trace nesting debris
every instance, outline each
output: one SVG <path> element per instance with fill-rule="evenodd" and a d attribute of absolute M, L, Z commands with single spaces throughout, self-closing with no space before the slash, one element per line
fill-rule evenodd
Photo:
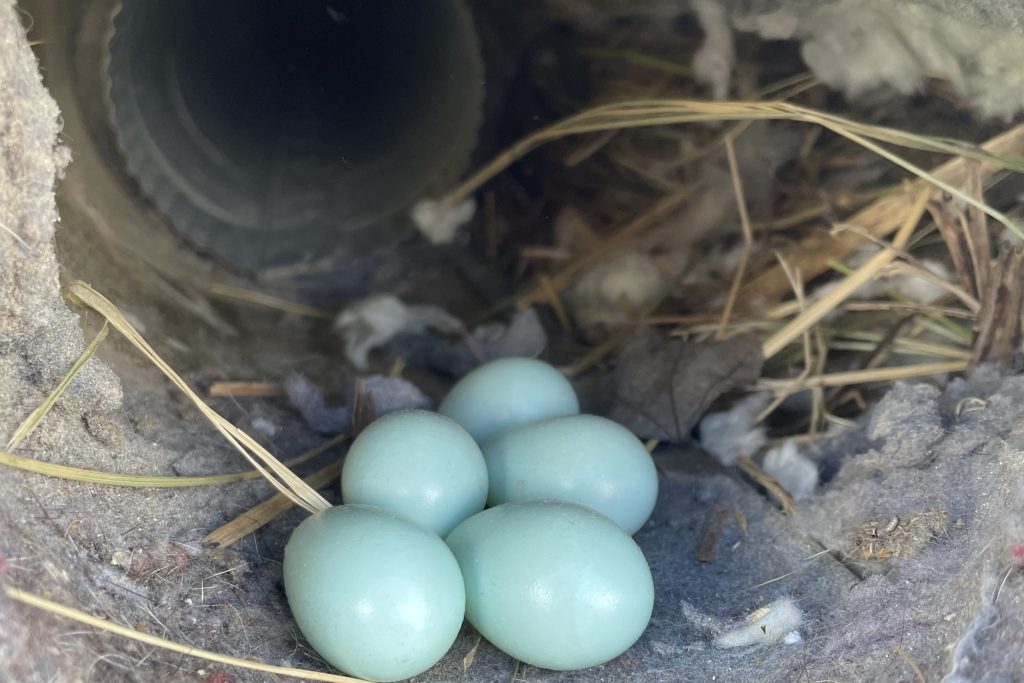
<path fill-rule="evenodd" d="M 743 624 L 722 633 L 715 639 L 714 644 L 721 649 L 752 646 L 763 647 L 771 645 L 783 639 L 790 643 L 801 641 L 799 634 L 792 636 L 804 621 L 803 613 L 791 598 L 781 598 L 751 613 Z"/>
<path fill-rule="evenodd" d="M 878 517 L 869 519 L 859 525 L 855 532 L 853 557 L 864 560 L 877 560 L 882 561 L 913 556 L 938 536 L 945 533 L 949 525 L 949 515 L 946 510 L 921 512 L 900 516 Z"/>
<path fill-rule="evenodd" d="M 694 76 L 700 81 L 710 86 L 713 99 L 723 100 L 728 96 L 731 77 L 735 59 L 735 53 L 732 33 L 726 8 L 716 0 L 695 0 L 694 8 L 705 35 L 704 42 L 693 58 L 693 66 Z"/>
<path fill-rule="evenodd" d="M 604 326 L 611 328 L 629 321 L 646 308 L 658 301 L 669 282 L 668 276 L 661 270 L 650 256 L 637 250 L 629 250 L 596 265 L 584 273 L 569 291 L 569 301 L 575 322 L 586 330 Z"/>
<path fill-rule="evenodd" d="M 792 496 L 795 501 L 799 501 L 811 495 L 818 485 L 819 473 L 817 465 L 804 455 L 800 453 L 799 447 L 794 440 L 789 439 L 780 446 L 773 448 L 766 453 L 762 465 L 765 472 L 776 479 Z"/>
<path fill-rule="evenodd" d="M 461 377 L 483 362 L 507 357 L 535 357 L 540 355 L 547 346 L 548 337 L 535 309 L 531 308 L 517 311 L 508 322 L 485 323 L 476 327 L 470 335 L 456 340 L 435 335 L 403 335 L 395 340 L 393 350 L 398 355 L 410 366 L 424 366 L 453 377 Z"/>
<path fill-rule="evenodd" d="M 644 328 L 633 335 L 625 344 L 615 370 L 615 399 L 607 416 L 632 430 L 642 438 L 678 442 L 688 440 L 690 431 L 710 405 L 725 392 L 750 384 L 759 376 L 762 362 L 759 342 L 755 336 L 738 336 L 723 342 L 688 342 L 665 338 L 655 330 Z"/>
<path fill-rule="evenodd" d="M 382 294 L 369 297 L 346 308 L 335 318 L 334 327 L 344 339 L 346 357 L 357 370 L 364 371 L 368 369 L 368 356 L 371 351 L 385 344 L 398 335 L 404 333 L 421 333 L 430 329 L 447 334 L 458 334 L 464 331 L 463 323 L 438 306 L 428 305 L 407 305 L 394 295 Z"/>
<path fill-rule="evenodd" d="M 894 3 L 883 0 L 842 0 L 806 6 L 795 3 L 767 12 L 737 10 L 734 17 L 741 30 L 754 30 L 767 39 L 797 39 L 803 42 L 802 57 L 821 80 L 855 98 L 887 86 L 905 95 L 923 90 L 928 79 L 944 79 L 962 99 L 984 116 L 1009 118 L 1024 106 L 1021 96 L 1021 72 L 1008 65 L 1020 63 L 1024 53 L 1018 34 L 1010 28 L 993 28 L 1000 23 L 994 14 L 989 18 L 992 28 L 971 25 L 949 12 L 957 3 L 942 8 L 915 3 Z"/>
<path fill-rule="evenodd" d="M 331 406 L 327 404 L 323 391 L 305 376 L 297 373 L 287 376 L 284 387 L 290 403 L 301 415 L 306 424 L 317 433 L 335 434 L 349 429 L 353 421 L 353 406 Z M 402 378 L 374 375 L 360 380 L 362 391 L 372 398 L 375 415 L 379 416 L 400 410 L 429 409 L 433 403 L 417 386 Z"/>
<path fill-rule="evenodd" d="M 701 420 L 699 429 L 700 441 L 703 448 L 710 453 L 724 465 L 734 465 L 739 458 L 749 458 L 760 450 L 767 440 L 764 426 L 757 423 L 757 418 L 771 401 L 771 395 L 766 393 L 757 393 L 743 398 L 728 410 L 710 413 Z"/>
<path fill-rule="evenodd" d="M 696 555 L 698 561 L 706 563 L 714 563 L 717 553 L 717 548 L 723 527 L 729 515 L 729 509 L 720 504 L 714 504 L 708 512 L 703 525 Z"/>
<path fill-rule="evenodd" d="M 444 244 L 453 241 L 459 228 L 472 220 L 476 209 L 476 203 L 474 199 L 470 198 L 464 200 L 453 207 L 449 207 L 442 201 L 427 199 L 417 202 L 411 209 L 410 216 L 420 233 L 433 244 Z"/>

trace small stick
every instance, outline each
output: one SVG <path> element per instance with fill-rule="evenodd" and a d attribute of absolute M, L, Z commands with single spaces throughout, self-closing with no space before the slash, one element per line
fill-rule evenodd
<path fill-rule="evenodd" d="M 727 508 L 719 504 L 714 504 L 707 514 L 704 523 L 700 536 L 696 558 L 699 562 L 710 563 L 716 561 L 717 547 L 725 521 L 729 512 Z"/>
<path fill-rule="evenodd" d="M 927 683 L 925 676 L 917 663 L 897 644 L 894 648 L 897 654 L 899 654 L 908 664 L 914 672 L 919 683 Z"/>
<path fill-rule="evenodd" d="M 748 457 L 740 457 L 737 461 L 740 470 L 776 497 L 787 515 L 792 516 L 796 509 L 796 504 L 790 493 L 773 477 L 768 474 L 756 463 Z"/>
<path fill-rule="evenodd" d="M 228 547 L 279 517 L 292 508 L 295 504 L 282 494 L 278 493 L 239 515 L 234 519 L 211 532 L 201 540 L 205 543 L 211 543 L 220 548 Z M 335 462 L 314 473 L 304 480 L 313 489 L 322 488 L 334 482 L 340 474 L 341 462 Z"/>
<path fill-rule="evenodd" d="M 210 385 L 208 396 L 213 397 L 260 398 L 281 396 L 285 394 L 284 388 L 280 384 L 255 381 L 217 381 Z"/>

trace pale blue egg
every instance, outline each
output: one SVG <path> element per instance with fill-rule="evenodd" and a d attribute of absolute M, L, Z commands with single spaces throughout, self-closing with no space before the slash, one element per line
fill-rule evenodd
<path fill-rule="evenodd" d="M 463 377 L 452 389 L 438 411 L 459 423 L 481 444 L 495 433 L 511 427 L 549 417 L 577 414 L 579 410 L 578 399 L 572 386 L 560 372 L 549 364 L 531 358 L 507 358 L 493 361 L 483 365 Z"/>
<path fill-rule="evenodd" d="M 487 471 L 480 448 L 471 436 L 456 422 L 439 414 L 425 411 L 406 411 L 387 415 L 373 422 L 355 439 L 346 457 L 341 476 L 342 497 L 345 503 L 376 505 L 405 515 L 443 537 L 462 521 L 483 509 L 488 489 Z"/>
<path fill-rule="evenodd" d="M 561 502 L 508 503 L 479 513 L 458 526 L 446 539 L 462 569 L 466 590 L 466 617 L 488 641 L 511 656 L 532 665 L 555 670 L 569 670 L 599 665 L 623 653 L 640 637 L 649 622 L 653 607 L 654 591 L 651 573 L 643 554 L 632 538 L 608 518 L 582 506 Z"/>
<path fill-rule="evenodd" d="M 488 504 L 552 499 L 578 503 L 591 508 L 613 520 L 629 534 L 635 534 L 650 517 L 656 502 L 658 491 L 658 476 L 653 460 L 640 440 L 627 429 L 608 419 L 591 415 L 575 415 L 548 419 L 512 428 L 496 435 L 484 443 L 483 450 L 490 479 Z"/>
<path fill-rule="evenodd" d="M 436 534 L 400 515 L 373 506 L 345 505 L 319 512 L 303 521 L 294 531 L 285 550 L 283 573 L 286 593 L 294 618 L 309 643 L 327 662 L 350 675 L 376 681 L 395 681 L 416 675 L 435 665 L 453 644 L 463 622 L 465 599 L 460 568 L 448 547 Z"/>

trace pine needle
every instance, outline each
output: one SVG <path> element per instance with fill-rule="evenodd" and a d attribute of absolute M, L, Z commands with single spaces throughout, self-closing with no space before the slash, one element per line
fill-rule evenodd
<path fill-rule="evenodd" d="M 270 674 L 331 683 L 368 683 L 364 680 L 346 676 L 290 667 L 267 664 L 253 660 L 239 658 L 210 651 L 179 643 L 117 624 L 23 590 L 5 584 L 2 588 L 9 598 L 26 605 L 42 610 L 59 617 L 76 621 L 85 625 L 166 650 L 222 664 Z"/>
<path fill-rule="evenodd" d="M 100 331 L 65 375 L 57 386 L 35 410 L 21 423 L 7 443 L 5 450 L 10 451 L 14 450 L 35 430 L 47 413 L 66 390 L 76 375 L 92 357 L 109 333 L 109 325 L 106 321 Z"/>
<path fill-rule="evenodd" d="M 269 481 L 283 494 L 293 500 L 295 504 L 312 513 L 330 508 L 331 504 L 247 434 L 210 408 L 156 352 L 127 320 L 117 307 L 87 284 L 80 281 L 73 281 L 68 288 L 69 298 L 74 302 L 93 309 L 102 315 L 156 366 L 174 384 L 183 392 L 226 439 L 237 450 Z"/>

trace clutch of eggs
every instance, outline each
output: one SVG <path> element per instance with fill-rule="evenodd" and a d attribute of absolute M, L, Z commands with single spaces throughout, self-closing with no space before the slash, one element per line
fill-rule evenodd
<path fill-rule="evenodd" d="M 558 370 L 536 359 L 513 358 L 487 363 L 457 382 L 437 413 L 409 411 L 384 416 L 367 427 L 351 445 L 340 477 L 344 505 L 313 515 L 297 527 L 285 551 L 285 589 L 295 618 L 310 644 L 331 664 L 352 675 L 383 682 L 413 676 L 435 665 L 455 641 L 463 615 L 494 645 L 518 659 L 540 667 L 563 670 L 594 666 L 614 658 L 630 647 L 647 627 L 653 604 L 653 585 L 646 559 L 631 537 L 650 517 L 657 495 L 657 475 L 649 453 L 632 433 L 608 419 L 581 414 L 573 387 Z"/>

